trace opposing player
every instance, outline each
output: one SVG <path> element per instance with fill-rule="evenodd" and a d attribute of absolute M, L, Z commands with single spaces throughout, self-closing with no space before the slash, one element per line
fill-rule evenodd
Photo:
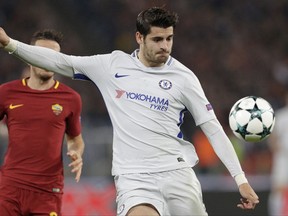
<path fill-rule="evenodd" d="M 280 109 L 276 111 L 275 115 L 276 117 L 275 126 L 273 132 L 270 136 L 268 140 L 271 148 L 273 158 L 272 162 L 271 179 L 271 192 L 269 196 L 269 216 L 279 216 L 288 215 L 288 206 L 287 208 L 288 200 L 288 171 L 287 167 L 288 161 L 288 136 L 287 129 L 286 125 L 288 120 L 288 89 L 286 89 L 285 100 L 285 106 Z"/>
<path fill-rule="evenodd" d="M 7 216 L 36 215 L 47 215 L 60 216 L 63 190 L 63 172 L 62 149 L 63 138 L 66 132 L 68 150 L 67 155 L 73 160 L 69 165 L 76 176 L 76 182 L 80 179 L 82 167 L 82 156 L 84 148 L 84 144 L 81 133 L 81 128 L 80 117 L 82 106 L 80 95 L 67 86 L 54 79 L 54 73 L 49 71 L 32 66 L 30 66 L 30 76 L 21 80 L 16 80 L 0 85 L 0 119 L 6 118 L 9 135 L 9 142 L 7 151 L 5 155 L 5 159 L 0 171 L 0 215 Z M 35 33 L 32 38 L 31 44 L 36 47 L 45 47 L 56 52 L 60 52 L 60 44 L 62 40 L 62 34 L 52 30 L 43 30 Z M 38 61 L 43 60 L 39 57 Z"/>
<path fill-rule="evenodd" d="M 223 130 L 215 115 L 211 105 L 207 99 L 197 78 L 193 72 L 170 55 L 173 43 L 174 32 L 178 19 L 178 15 L 162 8 L 153 7 L 143 11 L 138 16 L 136 22 L 137 31 L 135 35 L 139 48 L 130 55 L 118 50 L 108 54 L 81 57 L 77 56 L 70 56 L 39 47 L 34 47 L 9 38 L 2 28 L 0 32 L 0 42 L 5 50 L 28 63 L 77 79 L 88 79 L 93 81 L 101 91 L 109 112 L 114 129 L 112 173 L 114 177 L 117 191 L 117 215 L 121 216 L 144 215 L 156 216 L 191 215 L 208 215 L 202 200 L 202 193 L 200 184 L 192 168 L 197 164 L 198 158 L 192 144 L 184 140 L 180 128 L 186 109 L 192 114 L 197 125 L 200 126 L 210 141 L 215 151 L 226 166 L 235 180 L 243 198 L 237 206 L 244 209 L 253 209 L 259 201 L 257 196 L 249 184 L 241 167 L 232 145 Z"/>

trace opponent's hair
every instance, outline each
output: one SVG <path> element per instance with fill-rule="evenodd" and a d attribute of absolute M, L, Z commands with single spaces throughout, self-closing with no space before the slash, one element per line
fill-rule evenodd
<path fill-rule="evenodd" d="M 40 30 L 35 32 L 32 36 L 30 43 L 31 45 L 35 45 L 36 41 L 39 40 L 49 40 L 56 41 L 60 46 L 61 48 L 61 44 L 63 40 L 63 35 L 62 33 L 52 29 L 43 29 L 45 30 Z"/>
<path fill-rule="evenodd" d="M 156 27 L 167 28 L 172 26 L 175 30 L 176 25 L 178 21 L 178 16 L 175 12 L 171 12 L 163 8 L 156 7 L 152 7 L 143 11 L 137 16 L 136 23 L 136 30 L 141 34 L 145 36 L 151 32 L 151 28 L 152 26 Z"/>

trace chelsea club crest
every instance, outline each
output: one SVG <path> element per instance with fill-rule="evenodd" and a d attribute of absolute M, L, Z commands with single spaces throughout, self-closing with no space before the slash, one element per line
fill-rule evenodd
<path fill-rule="evenodd" d="M 162 89 L 167 90 L 171 89 L 172 88 L 172 84 L 171 81 L 167 80 L 160 80 L 159 85 Z"/>

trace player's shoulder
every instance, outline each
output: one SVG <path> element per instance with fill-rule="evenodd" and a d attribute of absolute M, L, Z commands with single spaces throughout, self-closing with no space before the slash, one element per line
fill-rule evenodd
<path fill-rule="evenodd" d="M 170 63 L 170 68 L 173 70 L 178 71 L 177 73 L 180 75 L 187 77 L 191 76 L 192 77 L 196 77 L 195 73 L 189 68 L 185 65 L 176 59 L 172 57 L 171 64 Z"/>
<path fill-rule="evenodd" d="M 119 50 L 114 50 L 111 54 L 111 58 L 114 59 L 127 59 L 131 58 L 131 55 L 123 51 Z"/>
<path fill-rule="evenodd" d="M 15 88 L 21 86 L 23 86 L 22 80 L 15 80 L 7 82 L 6 82 L 0 85 L 0 88 L 3 89 L 10 89 Z"/>
<path fill-rule="evenodd" d="M 58 86 L 57 88 L 61 91 L 66 92 L 73 95 L 77 96 L 77 97 L 81 95 L 75 90 L 71 87 L 63 83 L 56 80 L 56 86 Z"/>
<path fill-rule="evenodd" d="M 2 100 L 6 100 L 4 98 L 8 97 L 8 95 L 10 95 L 14 94 L 20 90 L 24 86 L 21 80 L 15 80 L 7 82 L 6 82 L 0 85 L 0 97 Z"/>
<path fill-rule="evenodd" d="M 110 58 L 110 65 L 111 67 L 115 66 L 117 67 L 126 66 L 130 64 L 133 59 L 130 54 L 127 53 L 123 51 L 119 50 L 115 50 L 111 53 Z"/>
<path fill-rule="evenodd" d="M 111 55 L 114 56 L 128 56 L 130 55 L 125 52 L 120 50 L 115 50 L 113 51 L 112 51 Z"/>

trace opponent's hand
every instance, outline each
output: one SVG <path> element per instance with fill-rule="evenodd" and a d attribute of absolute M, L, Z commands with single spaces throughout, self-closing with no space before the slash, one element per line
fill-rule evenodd
<path fill-rule="evenodd" d="M 6 47 L 5 46 L 9 44 L 10 39 L 6 33 L 3 28 L 0 27 L 0 48 Z"/>
<path fill-rule="evenodd" d="M 254 209 L 259 202 L 259 199 L 257 195 L 252 188 L 248 183 L 244 183 L 239 186 L 239 191 L 241 195 L 243 198 L 240 199 L 241 203 L 236 206 L 242 209 Z"/>
<path fill-rule="evenodd" d="M 71 167 L 72 167 L 71 173 L 76 173 L 76 177 L 75 178 L 76 182 L 79 182 L 81 175 L 83 163 L 81 155 L 77 152 L 72 150 L 68 152 L 67 151 L 67 155 L 71 158 L 72 162 L 67 166 Z"/>

